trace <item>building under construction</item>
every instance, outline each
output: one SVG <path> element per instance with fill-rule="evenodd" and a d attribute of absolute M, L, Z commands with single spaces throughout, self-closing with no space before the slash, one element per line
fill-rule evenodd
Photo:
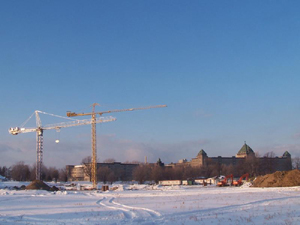
<path fill-rule="evenodd" d="M 101 169 L 105 168 L 109 168 L 106 171 L 112 172 L 114 175 L 116 180 L 129 181 L 133 179 L 132 175 L 134 170 L 139 164 L 124 163 L 118 162 L 114 162 L 110 163 L 97 163 L 97 170 L 101 171 Z M 90 181 L 91 179 L 91 165 L 89 164 L 84 164 L 82 165 L 67 165 L 66 168 L 67 173 L 68 181 Z M 103 179 L 98 179 L 101 180 Z"/>

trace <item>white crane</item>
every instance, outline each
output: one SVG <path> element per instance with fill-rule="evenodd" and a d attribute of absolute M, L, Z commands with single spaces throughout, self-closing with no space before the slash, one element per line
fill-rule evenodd
<path fill-rule="evenodd" d="M 39 113 L 45 114 L 57 117 L 67 119 L 71 119 L 69 118 L 60 116 L 36 110 L 23 124 L 19 127 L 10 128 L 9 131 L 10 134 L 15 135 L 22 133 L 36 132 L 36 149 L 37 153 L 36 162 L 36 178 L 37 180 L 41 180 L 41 176 L 43 159 L 43 131 L 45 130 L 49 130 L 54 129 L 58 130 L 61 128 L 71 127 L 76 126 L 87 125 L 97 123 L 101 123 L 114 121 L 117 120 L 113 117 L 103 117 L 95 118 L 94 120 L 88 119 L 80 120 L 76 120 L 72 119 L 72 121 L 68 122 L 64 122 L 60 123 L 47 125 L 43 126 L 42 125 L 40 118 Z M 36 118 L 36 127 L 34 128 L 24 128 L 25 124 L 29 121 L 34 114 L 35 114 Z"/>

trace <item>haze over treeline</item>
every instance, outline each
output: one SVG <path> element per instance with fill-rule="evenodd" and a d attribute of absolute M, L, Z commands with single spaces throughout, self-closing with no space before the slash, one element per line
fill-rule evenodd
<path fill-rule="evenodd" d="M 164 167 L 160 160 L 156 163 L 147 164 L 136 161 L 128 161 L 124 163 L 140 164 L 134 169 L 132 175 L 133 179 L 142 183 L 146 181 L 153 181 L 157 182 L 160 180 L 180 180 L 199 177 L 209 177 L 232 174 L 236 177 L 243 175 L 241 174 L 249 173 L 251 177 L 268 174 L 275 172 L 276 165 L 273 164 L 272 156 L 274 156 L 274 154 L 270 152 L 265 155 L 271 158 L 264 157 L 266 158 L 260 161 L 254 157 L 249 157 L 237 165 L 220 165 L 210 160 L 205 167 L 193 167 L 189 166 L 185 167 Z M 22 161 L 20 161 L 10 167 L 0 166 L 0 175 L 12 180 L 21 181 L 30 181 L 35 180 L 36 172 L 35 164 L 31 166 L 26 164 Z M 43 165 L 42 180 L 49 181 L 67 181 L 68 176 L 66 168 L 47 167 Z M 98 181 L 107 182 L 112 182 L 122 180 L 124 171 L 116 172 L 104 166 L 98 169 Z M 85 175 L 91 178 L 91 165 L 90 167 L 91 157 L 87 156 L 81 160 L 81 165 L 87 165 L 84 171 Z M 300 157 L 296 157 L 292 159 L 293 169 L 300 169 Z M 114 163 L 116 159 L 110 158 L 103 161 L 105 163 Z"/>

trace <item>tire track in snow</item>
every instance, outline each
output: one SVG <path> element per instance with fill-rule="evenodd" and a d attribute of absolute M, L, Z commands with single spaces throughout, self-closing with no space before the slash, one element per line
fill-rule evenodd
<path fill-rule="evenodd" d="M 111 209 L 118 210 L 122 211 L 122 212 L 127 219 L 144 218 L 144 217 L 157 218 L 161 216 L 162 215 L 158 212 L 157 211 L 146 208 L 139 207 L 135 207 L 129 206 L 115 202 L 114 199 L 114 198 L 109 199 L 109 201 L 105 196 L 104 198 L 96 202 L 99 204 L 103 206 Z"/>
<path fill-rule="evenodd" d="M 148 209 L 149 208 L 136 207 L 128 206 L 123 204 L 117 203 L 113 201 L 114 197 L 112 200 L 112 202 L 113 204 L 126 208 L 138 211 L 145 211 L 149 214 L 150 214 L 151 217 L 160 217 L 161 215 L 160 213 L 154 210 Z"/>
<path fill-rule="evenodd" d="M 112 199 L 108 200 L 105 196 L 104 198 L 98 201 L 97 200 L 97 204 L 99 204 L 105 207 L 110 209 L 117 210 L 121 211 L 125 218 L 130 219 L 135 218 L 136 216 L 136 214 L 127 209 L 121 207 L 117 207 L 113 206 L 112 205 L 111 203 Z"/>
<path fill-rule="evenodd" d="M 177 216 L 186 216 L 192 214 L 199 214 L 199 213 L 204 215 L 208 213 L 209 214 L 211 214 L 217 212 L 221 212 L 226 213 L 231 211 L 232 212 L 236 211 L 234 212 L 242 211 L 246 209 L 249 209 L 254 207 L 268 205 L 273 202 L 291 199 L 296 198 L 300 198 L 300 196 L 290 196 L 292 197 L 287 197 L 275 198 L 260 200 L 246 203 L 242 204 L 236 204 L 227 206 L 223 206 L 214 208 L 210 208 L 197 210 L 188 211 L 176 213 Z M 173 217 L 174 215 L 173 213 L 166 216 L 167 217 Z"/>

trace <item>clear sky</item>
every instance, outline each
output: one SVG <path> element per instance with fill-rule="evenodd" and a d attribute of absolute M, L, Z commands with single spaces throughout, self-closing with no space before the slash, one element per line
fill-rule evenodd
<path fill-rule="evenodd" d="M 30 133 L 13 136 L 8 133 L 9 127 L 20 126 L 36 109 L 64 116 L 67 110 L 78 112 L 91 112 L 90 104 L 96 102 L 102 105 L 97 110 L 104 110 L 166 104 L 168 108 L 110 114 L 118 120 L 97 126 L 99 161 L 114 157 L 117 161 L 136 160 L 143 161 L 146 155 L 151 163 L 160 158 L 166 163 L 195 157 L 200 149 L 204 149 L 209 156 L 234 156 L 246 141 L 251 148 L 262 155 L 272 150 L 279 157 L 287 150 L 294 156 L 300 156 L 300 100 L 300 26 L 299 1 L 140 1 L 1 1 L 0 6 L 0 101 L 1 105 L 0 130 L 0 166 L 9 166 L 19 161 L 32 165 L 36 160 L 35 133 Z M 44 131 L 44 162 L 46 166 L 63 167 L 67 164 L 79 164 L 83 157 L 91 154 L 90 126 L 62 129 L 60 133 Z M 53 119 L 47 116 L 41 116 L 43 124 L 53 123 Z M 60 144 L 55 144 L 55 138 L 60 138 Z"/>

